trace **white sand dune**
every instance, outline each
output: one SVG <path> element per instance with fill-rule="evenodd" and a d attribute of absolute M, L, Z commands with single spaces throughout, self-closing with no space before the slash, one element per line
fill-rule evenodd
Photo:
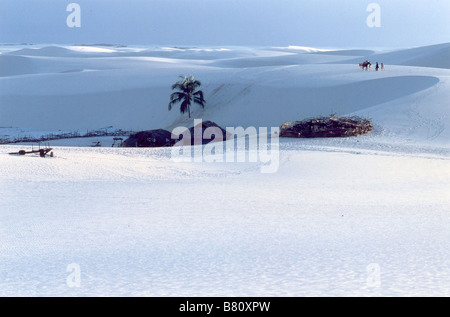
<path fill-rule="evenodd" d="M 71 46 L 67 48 L 72 51 L 87 53 L 97 53 L 95 54 L 102 53 L 108 53 L 108 54 L 117 52 L 117 50 L 109 48 L 96 47 L 92 46 Z"/>
<path fill-rule="evenodd" d="M 450 43 L 407 49 L 388 52 L 368 52 L 368 54 L 359 54 L 359 51 L 355 51 L 361 57 L 357 59 L 346 60 L 344 63 L 358 63 L 364 60 L 368 59 L 374 64 L 377 62 L 386 64 L 387 65 L 396 65 L 413 66 L 450 69 Z M 333 52 L 331 53 L 327 52 L 325 54 L 336 54 Z M 351 53 L 347 53 L 346 54 L 351 55 Z M 360 52 L 364 53 L 364 51 Z"/>
<path fill-rule="evenodd" d="M 308 53 L 325 52 L 332 51 L 328 49 L 321 49 L 310 47 L 303 46 L 289 45 L 291 46 L 283 47 L 275 47 L 284 50 L 292 50 L 298 52 Z"/>
<path fill-rule="evenodd" d="M 434 92 L 445 101 L 448 74 L 446 70 L 439 71 L 426 68 L 387 65 L 387 70 L 383 72 L 362 72 L 351 57 L 364 51 L 323 52 L 311 54 L 307 51 L 289 49 L 213 48 L 156 48 L 143 50 L 139 52 L 117 49 L 117 52 L 104 53 L 103 49 L 86 52 L 77 47 L 78 52 L 71 49 L 52 46 L 38 49 L 24 49 L 6 53 L 0 56 L 0 63 L 5 66 L 0 70 L 0 126 L 13 126 L 38 130 L 61 130 L 95 129 L 104 126 L 136 130 L 140 129 L 167 128 L 183 123 L 183 118 L 174 110 L 168 113 L 167 106 L 170 87 L 182 74 L 193 75 L 203 81 L 208 104 L 205 110 L 193 107 L 194 115 L 215 121 L 224 126 L 278 126 L 284 122 L 333 113 L 344 115 L 356 112 L 370 115 L 374 121 L 384 120 L 387 113 L 396 116 L 395 106 L 391 106 L 377 118 L 371 108 L 410 97 L 415 100 L 417 95 L 434 87 L 440 87 Z M 441 63 L 437 56 L 445 53 L 449 45 L 441 45 L 381 54 L 375 53 L 370 56 L 400 61 L 416 64 L 427 57 L 432 63 Z M 417 122 L 407 120 L 400 122 L 389 121 L 391 125 L 414 128 Z M 427 98 L 415 103 L 422 114 L 429 107 Z M 433 108 L 441 119 L 448 110 L 446 105 Z M 400 131 L 396 126 L 384 126 L 391 131 Z"/>
<path fill-rule="evenodd" d="M 173 47 L 134 48 L 106 47 L 97 48 L 45 46 L 37 49 L 23 48 L 0 50 L 0 137 L 40 136 L 60 130 L 82 132 L 108 127 L 137 130 L 191 126 L 193 122 L 174 108 L 170 113 L 167 108 L 172 85 L 180 75 L 193 75 L 201 81 L 207 102 L 205 110 L 194 106 L 192 117 L 214 121 L 224 127 L 278 127 L 284 122 L 325 115 L 359 115 L 373 120 L 374 132 L 357 138 L 296 140 L 281 138 L 279 148 L 279 168 L 275 174 L 260 174 L 263 163 L 177 163 L 172 158 L 170 149 L 111 148 L 111 138 L 61 140 L 53 143 L 55 158 L 7 155 L 31 145 L 0 145 L 0 296 L 450 296 L 449 210 L 450 172 L 450 95 L 449 44 L 435 46 L 387 52 L 360 50 L 324 51 L 302 47 L 270 48 L 226 47 L 221 48 Z M 365 58 L 386 63 L 386 71 L 362 71 L 357 63 Z M 81 269 L 79 288 L 69 284 L 71 263 Z M 103 148 L 91 148 L 92 141 L 102 141 Z"/>
<path fill-rule="evenodd" d="M 156 48 L 152 48 L 126 55 L 137 56 L 159 57 L 166 58 L 172 58 L 184 60 L 213 60 L 227 58 L 232 58 L 238 55 L 247 55 L 254 56 L 254 52 L 240 48 L 233 49 L 223 48 L 190 48 L 168 47 L 160 47 Z"/>
<path fill-rule="evenodd" d="M 28 56 L 33 56 L 56 57 L 70 57 L 85 56 L 89 56 L 93 53 L 97 55 L 104 53 L 108 54 L 117 52 L 117 50 L 106 48 L 87 46 L 71 46 L 67 47 L 55 46 L 47 46 L 40 48 L 25 48 L 15 51 L 7 53 L 11 55 Z"/>
<path fill-rule="evenodd" d="M 28 296 L 449 296 L 448 210 L 449 166 L 448 156 L 414 154 L 355 148 L 351 151 L 333 142 L 316 145 L 282 141 L 279 172 L 270 176 L 259 173 L 258 164 L 181 164 L 170 161 L 170 150 L 156 149 L 55 148 L 56 157 L 52 159 L 0 155 L 2 197 L 0 204 L 2 229 L 0 233 L 0 295 Z M 81 279 L 79 288 L 71 288 L 67 281 L 72 276 L 71 263 L 79 266 Z M 381 272 L 374 276 L 367 268 L 374 264 Z M 3 151 L 18 150 L 20 146 L 8 146 Z"/>
<path fill-rule="evenodd" d="M 332 55 L 352 56 L 370 56 L 376 53 L 375 51 L 371 50 L 364 50 L 358 49 L 354 49 L 352 50 L 330 50 L 315 52 L 313 52 L 317 54 Z"/>
<path fill-rule="evenodd" d="M 21 56 L 11 56 L 2 54 L 0 57 L 0 77 L 14 76 L 18 75 L 31 74 L 39 72 L 38 68 L 36 66 L 31 59 Z"/>
<path fill-rule="evenodd" d="M 411 49 L 404 51 L 380 54 L 376 57 L 381 60 L 385 60 L 389 63 L 397 65 L 402 65 L 415 66 L 426 67 L 443 68 L 450 69 L 450 42 L 445 44 L 437 45 L 426 47 L 422 47 Z"/>

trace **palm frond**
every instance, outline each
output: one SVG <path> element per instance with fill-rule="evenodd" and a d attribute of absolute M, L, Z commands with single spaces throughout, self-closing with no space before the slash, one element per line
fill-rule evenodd
<path fill-rule="evenodd" d="M 199 98 L 204 99 L 204 95 L 203 91 L 199 90 L 193 93 L 194 96 L 198 96 Z"/>
<path fill-rule="evenodd" d="M 184 113 L 188 112 L 190 106 L 190 102 L 187 101 L 189 100 L 183 100 L 182 104 L 181 102 L 180 111 L 182 113 Z"/>
<path fill-rule="evenodd" d="M 193 81 L 192 82 L 192 83 L 196 88 L 201 86 L 202 84 L 199 80 L 195 80 Z"/>
<path fill-rule="evenodd" d="M 198 104 L 199 105 L 203 108 L 205 107 L 205 100 L 203 99 L 201 99 L 197 97 L 194 98 L 194 103 Z"/>
<path fill-rule="evenodd" d="M 204 94 L 203 91 L 199 90 L 193 94 L 194 98 L 194 103 L 196 103 L 200 105 L 200 106 L 204 108 L 206 102 L 204 98 Z"/>
<path fill-rule="evenodd" d="M 186 95 L 184 93 L 178 92 L 173 92 L 170 97 L 170 101 L 168 106 L 169 108 L 169 112 L 172 109 L 173 105 L 174 105 L 182 101 L 186 98 Z"/>
<path fill-rule="evenodd" d="M 170 95 L 170 99 L 171 101 L 174 100 L 178 99 L 187 98 L 188 96 L 189 95 L 183 92 L 175 92 Z"/>
<path fill-rule="evenodd" d="M 178 82 L 174 84 L 173 84 L 171 88 L 173 89 L 171 90 L 179 90 L 183 91 L 185 88 L 185 86 L 183 82 Z"/>

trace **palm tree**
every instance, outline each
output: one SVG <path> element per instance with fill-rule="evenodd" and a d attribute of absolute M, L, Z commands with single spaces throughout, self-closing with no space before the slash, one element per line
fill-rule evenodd
<path fill-rule="evenodd" d="M 172 86 L 172 90 L 179 90 L 172 93 L 170 97 L 170 101 L 168 106 L 169 112 L 174 105 L 181 102 L 180 108 L 180 112 L 184 114 L 184 113 L 188 112 L 190 119 L 191 115 L 191 106 L 192 102 L 198 104 L 204 108 L 206 101 L 205 102 L 203 91 L 196 89 L 201 86 L 201 82 L 197 80 L 193 77 L 180 76 L 181 80 L 176 83 Z"/>

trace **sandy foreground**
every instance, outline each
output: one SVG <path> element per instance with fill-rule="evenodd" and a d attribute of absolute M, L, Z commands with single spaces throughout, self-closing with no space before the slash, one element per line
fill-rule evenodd
<path fill-rule="evenodd" d="M 366 52 L 373 61 L 385 61 L 385 72 L 365 72 L 359 69 L 357 51 L 341 53 L 301 48 L 205 48 L 197 49 L 153 48 L 90 48 L 46 46 L 36 49 L 4 50 L 0 57 L 4 72 L 0 78 L 0 137 L 101 128 L 107 126 L 126 129 L 170 128 L 190 123 L 176 111 L 168 112 L 167 105 L 170 86 L 180 74 L 195 74 L 204 84 L 208 105 L 205 110 L 195 109 L 194 117 L 214 121 L 223 126 L 277 127 L 284 122 L 319 115 L 358 115 L 370 118 L 376 126 L 372 134 L 348 139 L 304 140 L 280 139 L 277 171 L 267 174 L 261 173 L 262 162 L 229 163 L 175 162 L 170 149 L 126 149 L 106 147 L 93 148 L 76 140 L 54 141 L 54 158 L 7 155 L 30 145 L 0 145 L 0 296 L 450 296 L 449 248 L 450 172 L 448 119 L 450 94 L 449 70 L 442 63 L 449 44 L 438 46 L 392 52 Z"/>

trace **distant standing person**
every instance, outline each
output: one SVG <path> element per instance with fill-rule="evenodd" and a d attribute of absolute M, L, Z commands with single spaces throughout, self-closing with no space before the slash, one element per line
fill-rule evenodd
<path fill-rule="evenodd" d="M 381 63 L 381 69 L 383 72 L 384 68 L 384 63 Z"/>
<path fill-rule="evenodd" d="M 375 68 L 377 72 L 379 69 L 379 64 L 380 63 L 376 62 L 376 67 Z"/>

